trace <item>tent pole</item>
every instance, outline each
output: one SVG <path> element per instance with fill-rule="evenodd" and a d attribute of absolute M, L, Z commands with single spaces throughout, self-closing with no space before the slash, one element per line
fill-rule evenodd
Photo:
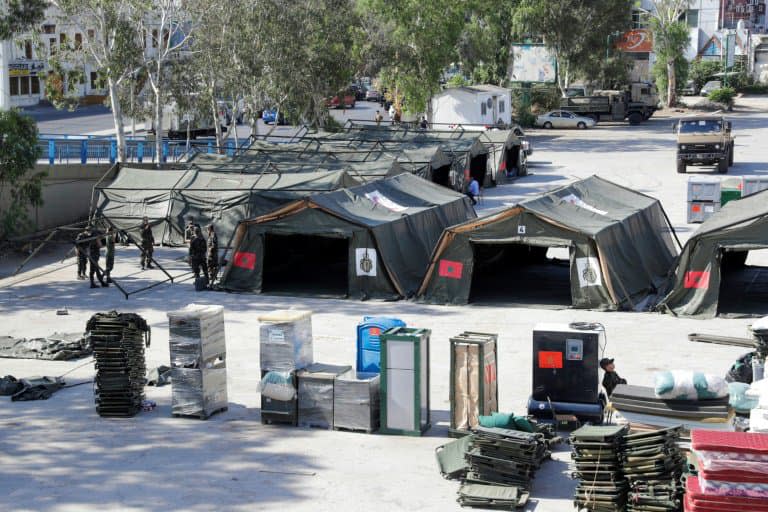
<path fill-rule="evenodd" d="M 16 276 L 26 264 L 41 250 L 43 246 L 47 244 L 47 242 L 59 231 L 54 228 L 49 234 L 32 252 L 17 268 L 10 276 Z"/>

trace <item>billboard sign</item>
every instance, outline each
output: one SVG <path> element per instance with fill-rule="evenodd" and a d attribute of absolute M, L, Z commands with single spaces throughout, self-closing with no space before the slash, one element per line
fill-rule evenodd
<path fill-rule="evenodd" d="M 22 61 L 18 60 L 8 64 L 8 72 L 9 76 L 36 76 L 39 72 L 41 75 L 45 68 L 45 62 L 41 61 L 29 60 Z"/>
<path fill-rule="evenodd" d="M 626 53 L 649 53 L 653 51 L 653 44 L 651 31 L 647 29 L 636 29 L 625 32 L 616 43 L 616 48 Z"/>
<path fill-rule="evenodd" d="M 512 59 L 512 63 L 510 75 L 510 81 L 515 82 L 528 82 L 551 83 L 555 82 L 557 78 L 557 71 L 556 60 L 554 54 L 542 44 L 513 44 L 511 47 Z"/>

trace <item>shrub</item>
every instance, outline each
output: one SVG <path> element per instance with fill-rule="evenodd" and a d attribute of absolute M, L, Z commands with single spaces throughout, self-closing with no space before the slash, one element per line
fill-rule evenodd
<path fill-rule="evenodd" d="M 768 84 L 754 83 L 756 84 L 752 84 L 746 85 L 740 89 L 740 92 L 751 94 L 768 94 Z"/>
<path fill-rule="evenodd" d="M 721 103 L 730 106 L 732 105 L 736 92 L 733 88 L 729 87 L 723 87 L 723 88 L 716 90 L 712 92 L 708 95 L 708 99 L 714 102 Z"/>

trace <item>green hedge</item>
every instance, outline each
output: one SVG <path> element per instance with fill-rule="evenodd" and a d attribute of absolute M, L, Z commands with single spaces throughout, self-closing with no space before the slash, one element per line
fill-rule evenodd
<path fill-rule="evenodd" d="M 709 94 L 708 97 L 711 101 L 725 104 L 726 105 L 731 105 L 735 96 L 736 92 L 733 88 L 729 87 L 724 87 L 714 91 Z"/>

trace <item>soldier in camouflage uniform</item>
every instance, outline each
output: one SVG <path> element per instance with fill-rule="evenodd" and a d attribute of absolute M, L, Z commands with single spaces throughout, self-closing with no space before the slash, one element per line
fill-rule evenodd
<path fill-rule="evenodd" d="M 151 226 L 150 225 L 147 217 L 143 217 L 143 223 L 140 229 L 141 247 L 142 252 L 141 257 L 141 266 L 142 270 L 146 268 L 150 269 L 154 268 L 151 264 L 154 246 L 154 239 Z"/>
<path fill-rule="evenodd" d="M 103 239 L 95 229 L 91 231 L 92 238 L 89 243 L 88 248 L 88 258 L 90 263 L 89 270 L 90 281 L 91 283 L 91 288 L 98 288 L 94 280 L 95 275 L 103 288 L 110 286 L 104 281 L 102 273 L 98 265 L 98 262 L 100 258 L 100 251 L 103 243 Z"/>
<path fill-rule="evenodd" d="M 112 283 L 111 276 L 111 272 L 114 267 L 114 265 L 116 234 L 114 228 L 110 226 L 107 230 L 105 238 L 106 252 L 106 259 L 104 276 L 107 283 Z"/>
<path fill-rule="evenodd" d="M 76 239 L 76 250 L 78 261 L 77 274 L 77 278 L 83 280 L 86 278 L 86 274 L 88 258 L 88 242 L 82 242 L 82 240 L 89 238 L 91 235 L 89 228 L 87 226 L 84 230 L 77 234 Z"/>
<path fill-rule="evenodd" d="M 219 267 L 218 254 L 218 241 L 213 224 L 208 226 L 208 234 L 206 256 L 206 262 L 211 285 L 214 283 L 217 277 Z"/>
<path fill-rule="evenodd" d="M 207 281 L 209 278 L 208 271 L 206 265 L 206 252 L 207 248 L 205 239 L 200 228 L 196 228 L 195 235 L 190 241 L 189 254 L 189 263 L 197 280 L 200 276 L 201 269 Z"/>

